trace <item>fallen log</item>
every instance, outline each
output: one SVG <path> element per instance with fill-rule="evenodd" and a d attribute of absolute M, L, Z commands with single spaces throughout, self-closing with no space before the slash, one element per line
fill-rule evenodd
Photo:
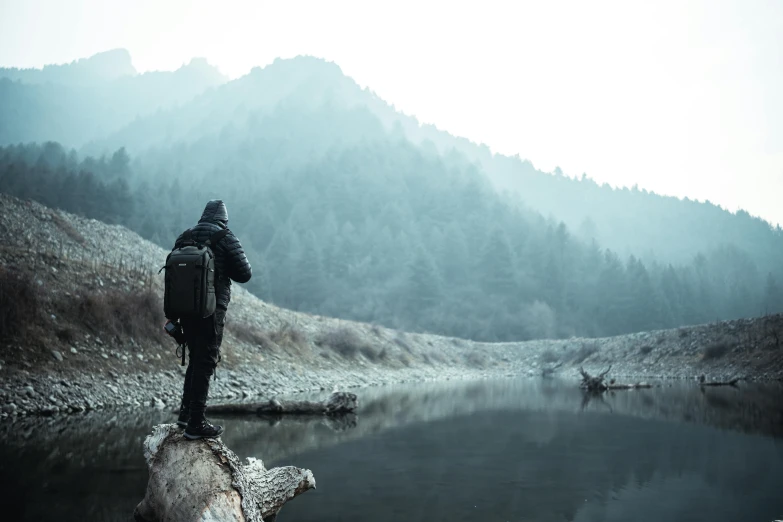
<path fill-rule="evenodd" d="M 653 387 L 650 383 L 643 382 L 632 384 L 625 384 L 610 382 L 607 386 L 607 390 L 616 390 L 639 389 L 644 389 L 651 388 Z"/>
<path fill-rule="evenodd" d="M 347 392 L 333 392 L 328 398 L 322 401 L 305 401 L 272 399 L 264 402 L 248 403 L 232 403 L 208 405 L 206 412 L 212 414 L 253 414 L 262 415 L 285 414 L 310 415 L 333 415 L 354 412 L 358 406 L 357 395 Z"/>
<path fill-rule="evenodd" d="M 737 383 L 742 379 L 740 378 L 735 378 L 728 381 L 716 381 L 706 382 L 705 375 L 701 374 L 699 380 L 700 386 L 708 386 L 712 387 L 717 386 L 729 386 L 736 387 Z"/>
<path fill-rule="evenodd" d="M 266 470 L 261 460 L 248 458 L 248 464 L 241 464 L 237 456 L 218 439 L 185 440 L 181 430 L 174 424 L 156 425 L 144 443 L 144 454 L 150 474 L 145 497 L 134 510 L 134 519 L 138 522 L 213 522 L 223 521 L 260 522 L 273 520 L 286 502 L 315 487 L 315 480 L 310 470 L 288 466 Z"/>

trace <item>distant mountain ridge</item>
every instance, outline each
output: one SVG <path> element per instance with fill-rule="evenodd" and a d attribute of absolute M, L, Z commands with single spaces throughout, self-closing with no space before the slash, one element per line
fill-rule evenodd
<path fill-rule="evenodd" d="M 623 261 L 632 256 L 649 264 L 691 264 L 700 255 L 739 259 L 734 265 L 748 267 L 745 275 L 760 282 L 770 272 L 780 279 L 783 274 L 779 260 L 783 258 L 783 230 L 742 211 L 734 214 L 709 203 L 666 197 L 633 188 L 614 189 L 587 178 L 578 179 L 539 171 L 527 160 L 492 153 L 490 147 L 457 137 L 403 113 L 344 74 L 338 65 L 310 55 L 278 60 L 229 82 L 204 61 L 196 60 L 177 71 L 124 76 L 105 82 L 106 90 L 62 85 L 0 81 L 0 144 L 53 140 L 95 156 L 108 155 L 125 146 L 140 172 L 165 172 L 169 178 L 200 180 L 233 170 L 261 178 L 282 161 L 289 168 L 309 166 L 316 171 L 323 167 L 319 162 L 342 151 L 388 140 L 412 143 L 427 155 L 438 155 L 451 165 L 473 164 L 473 170 L 502 196 L 504 204 L 521 205 L 562 223 L 580 240 L 614 250 Z M 297 152 L 280 159 L 278 154 L 291 142 L 299 142 Z M 118 64 L 130 63 L 128 55 L 110 54 Z M 73 63 L 74 70 L 85 70 L 81 63 L 94 63 L 90 59 Z M 106 68 L 114 72 L 124 70 L 119 65 Z"/>
<path fill-rule="evenodd" d="M 45 65 L 42 69 L 32 68 L 0 68 L 0 77 L 29 84 L 40 84 L 51 83 L 63 85 L 88 85 L 96 82 L 114 80 L 124 76 L 133 76 L 137 74 L 137 70 L 133 67 L 130 53 L 124 49 L 115 49 L 99 53 L 90 57 L 75 60 L 67 64 L 57 64 Z"/>
<path fill-rule="evenodd" d="M 529 160 L 492 153 L 488 146 L 454 136 L 431 125 L 421 125 L 415 117 L 404 114 L 366 88 L 362 88 L 335 64 L 313 57 L 301 56 L 293 59 L 279 59 L 264 68 L 255 68 L 247 75 L 222 85 L 187 104 L 139 119 L 106 139 L 91 144 L 85 151 L 91 154 L 104 153 L 125 145 L 132 153 L 169 143 L 194 143 L 223 129 L 239 131 L 249 119 L 272 114 L 282 106 L 295 106 L 302 111 L 325 107 L 337 112 L 364 108 L 373 114 L 391 136 L 407 140 L 443 156 L 457 154 L 476 164 L 499 193 L 506 193 L 533 209 L 563 222 L 585 241 L 595 240 L 625 257 L 636 255 L 647 261 L 689 263 L 697 253 L 733 245 L 745 251 L 756 260 L 783 256 L 783 230 L 743 211 L 734 214 L 713 204 L 659 195 L 635 188 L 614 188 L 585 177 L 577 179 L 537 170 Z M 763 271 L 772 268 L 764 263 Z"/>
<path fill-rule="evenodd" d="M 157 71 L 138 74 L 131 62 L 130 54 L 125 49 L 117 49 L 67 64 L 46 66 L 42 69 L 0 68 L 0 145 L 33 142 L 56 141 L 70 147 L 78 148 L 88 141 L 99 139 L 116 132 L 136 119 L 187 102 L 209 89 L 225 82 L 227 78 L 203 58 L 195 58 L 175 71 Z"/>

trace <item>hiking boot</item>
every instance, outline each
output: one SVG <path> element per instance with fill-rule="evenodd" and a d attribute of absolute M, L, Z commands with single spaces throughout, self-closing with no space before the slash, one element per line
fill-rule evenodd
<path fill-rule="evenodd" d="M 203 418 L 200 423 L 196 425 L 188 424 L 183 436 L 189 440 L 195 440 L 203 438 L 215 438 L 220 436 L 224 431 L 222 426 L 218 425 L 213 425 Z"/>
<path fill-rule="evenodd" d="M 176 424 L 182 428 L 186 428 L 190 418 L 190 410 L 188 406 L 182 405 L 179 411 L 179 415 Z"/>

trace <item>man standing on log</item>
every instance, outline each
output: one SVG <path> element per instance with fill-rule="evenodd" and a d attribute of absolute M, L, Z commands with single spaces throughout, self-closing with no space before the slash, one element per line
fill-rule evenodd
<path fill-rule="evenodd" d="M 184 337 L 190 352 L 189 363 L 186 371 L 182 399 L 177 424 L 185 428 L 184 437 L 191 440 L 218 437 L 223 431 L 223 427 L 209 423 L 205 417 L 205 412 L 210 380 L 220 359 L 220 349 L 227 310 L 230 300 L 231 282 L 245 283 L 250 280 L 252 273 L 251 266 L 238 239 L 227 227 L 228 219 L 227 209 L 222 200 L 211 200 L 207 204 L 197 225 L 181 234 L 175 242 L 175 250 L 190 245 L 209 246 L 214 256 L 214 279 L 210 281 L 214 286 L 214 312 L 208 316 L 168 318 L 172 320 L 180 319 Z M 172 269 L 167 259 L 167 269 Z"/>

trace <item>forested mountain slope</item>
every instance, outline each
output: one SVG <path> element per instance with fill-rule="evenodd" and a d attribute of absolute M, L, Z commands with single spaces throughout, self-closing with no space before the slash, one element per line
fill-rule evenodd
<path fill-rule="evenodd" d="M 136 73 L 127 50 L 114 50 L 65 65 L 46 66 L 43 70 L 0 69 L 0 97 L 0 144 L 54 140 L 70 147 L 84 147 L 83 152 L 97 156 L 124 146 L 135 152 L 173 142 L 194 142 L 220 129 L 226 133 L 249 116 L 275 112 L 280 104 L 294 104 L 303 110 L 328 106 L 340 111 L 364 107 L 375 115 L 388 133 L 448 156 L 455 150 L 475 164 L 499 192 L 507 191 L 544 215 L 564 222 L 583 239 L 594 239 L 625 257 L 633 254 L 647 261 L 688 263 L 697 253 L 732 244 L 743 250 L 760 264 L 762 272 L 770 271 L 783 253 L 783 232 L 741 210 L 736 215 L 713 204 L 661 196 L 629 187 L 614 189 L 583 176 L 579 179 L 536 170 L 529 161 L 492 153 L 489 147 L 451 135 L 432 125 L 423 125 L 342 74 L 338 66 L 309 56 L 277 61 L 218 88 L 227 80 L 203 60 L 196 60 L 174 72 Z"/>
<path fill-rule="evenodd" d="M 102 220 L 124 224 L 168 249 L 179 232 L 195 222 L 208 198 L 219 197 L 227 202 L 233 230 L 239 234 L 258 273 L 248 288 L 266 300 L 296 310 L 488 341 L 555 337 L 612 335 L 783 311 L 781 292 L 783 243 L 780 230 L 745 215 L 736 216 L 707 205 L 632 191 L 614 191 L 585 180 L 578 181 L 535 171 L 530 164 L 489 154 L 487 149 L 418 124 L 345 76 L 336 65 L 308 57 L 278 61 L 235 80 L 207 90 L 190 101 L 138 118 L 120 130 L 90 142 L 77 153 L 55 144 L 4 147 L 0 152 L 0 186 L 3 191 Z M 524 198 L 497 189 L 512 181 L 521 183 Z M 594 214 L 592 227 L 580 217 L 580 205 Z M 552 214 L 547 205 L 560 205 L 563 215 Z M 610 220 L 613 239 L 606 239 L 606 221 Z"/>
<path fill-rule="evenodd" d="M 367 89 L 362 89 L 334 64 L 310 57 L 299 57 L 291 60 L 278 60 L 264 68 L 256 68 L 249 74 L 200 97 L 188 105 L 137 121 L 104 141 L 94 144 L 85 151 L 96 155 L 123 146 L 137 152 L 166 143 L 195 142 L 221 129 L 226 135 L 235 132 L 248 119 L 265 117 L 288 105 L 299 107 L 306 122 L 308 110 L 330 109 L 334 112 L 330 124 L 337 124 L 344 114 L 362 108 L 375 116 L 391 138 L 405 138 L 413 143 L 446 156 L 457 153 L 476 166 L 499 192 L 507 192 L 545 216 L 564 222 L 580 237 L 589 241 L 593 238 L 625 257 L 635 255 L 647 261 L 689 263 L 697 253 L 730 246 L 743 250 L 758 263 L 763 273 L 773 269 L 783 254 L 783 231 L 743 211 L 733 214 L 711 203 L 662 196 L 632 187 L 616 188 L 598 184 L 585 176 L 578 179 L 561 174 L 537 171 L 529 161 L 492 153 L 489 148 L 449 134 L 431 125 L 422 125 L 415 118 L 402 113 Z"/>
<path fill-rule="evenodd" d="M 624 259 L 592 242 L 580 241 L 565 226 L 500 198 L 472 166 L 425 153 L 408 142 L 379 138 L 329 152 L 310 162 L 302 160 L 312 149 L 310 141 L 298 133 L 299 140 L 260 140 L 253 148 L 240 142 L 223 147 L 226 166 L 191 178 L 187 159 L 210 157 L 208 143 L 164 150 L 131 164 L 122 149 L 105 162 L 89 158 L 79 161 L 55 144 L 0 149 L 0 185 L 3 191 L 113 223 L 123 223 L 168 249 L 180 232 L 196 222 L 207 199 L 221 196 L 229 205 L 230 225 L 242 240 L 257 273 L 247 288 L 264 299 L 295 310 L 378 323 L 397 328 L 440 333 L 481 340 L 516 340 L 547 337 L 611 335 L 783 311 L 778 275 L 760 273 L 751 258 L 734 248 L 712 251 L 685 265 L 646 264 L 634 257 Z M 157 171 L 140 167 L 145 161 L 157 166 Z M 267 165 L 260 176 L 254 166 Z"/>

